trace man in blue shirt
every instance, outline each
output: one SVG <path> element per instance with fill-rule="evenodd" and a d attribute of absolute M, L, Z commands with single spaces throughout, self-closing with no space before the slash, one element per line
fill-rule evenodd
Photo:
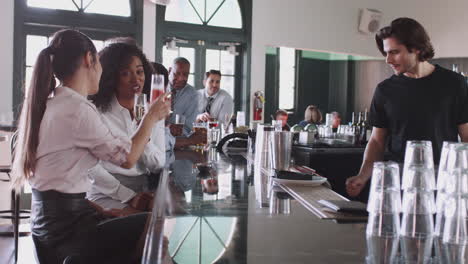
<path fill-rule="evenodd" d="M 169 88 L 172 93 L 171 101 L 171 109 L 173 112 L 170 118 L 170 123 L 175 124 L 175 116 L 178 115 L 183 116 L 185 120 L 182 133 L 185 137 L 191 133 L 192 127 L 198 113 L 198 94 L 195 88 L 188 84 L 187 82 L 190 71 L 190 62 L 185 58 L 179 57 L 174 59 L 172 66 L 169 69 Z M 175 143 L 175 147 L 182 147 L 187 145 L 196 144 L 203 142 L 206 142 L 206 135 L 196 133 L 187 138 L 183 137 L 178 137 Z M 180 136 L 176 131 L 175 126 L 171 126 L 171 133 L 175 136 Z"/>

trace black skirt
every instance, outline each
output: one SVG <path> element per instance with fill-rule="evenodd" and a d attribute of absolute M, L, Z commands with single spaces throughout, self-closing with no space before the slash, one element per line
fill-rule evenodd
<path fill-rule="evenodd" d="M 32 198 L 31 226 L 33 238 L 40 263 L 63 263 L 64 258 L 71 257 L 78 263 L 129 263 L 138 242 L 143 232 L 147 217 L 146 213 L 105 221 L 88 202 L 85 198 L 85 193 L 73 194 L 67 194 L 54 191 L 40 191 L 33 189 Z"/>

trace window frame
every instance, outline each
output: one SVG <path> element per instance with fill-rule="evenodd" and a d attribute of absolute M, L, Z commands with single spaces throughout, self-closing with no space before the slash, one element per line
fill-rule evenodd
<path fill-rule="evenodd" d="M 167 22 L 171 22 L 188 24 L 195 25 L 200 25 L 212 27 L 220 27 L 222 26 L 209 25 L 209 24 L 212 20 L 217 15 L 219 10 L 225 5 L 227 0 L 222 0 L 217 7 L 209 17 L 208 18 L 206 12 L 206 8 L 207 0 L 204 1 L 204 8 L 203 13 L 200 13 L 198 9 L 194 6 L 192 0 L 181 0 L 183 1 L 187 1 L 199 20 L 198 22 L 202 24 L 195 23 L 183 22 L 179 21 L 165 20 Z M 237 30 L 239 29 L 243 29 L 244 27 L 244 21 L 242 17 L 242 8 L 239 2 L 240 1 L 238 1 L 241 18 L 242 28 L 224 27 L 222 28 L 228 28 Z M 232 1 L 236 1 L 238 0 L 234 0 Z M 203 14 L 203 18 L 201 17 Z"/>
<path fill-rule="evenodd" d="M 105 40 L 112 37 L 123 36 L 130 36 L 135 38 L 139 44 L 142 42 L 143 26 L 143 1 L 135 0 L 129 0 L 130 3 L 131 15 L 128 17 L 108 15 L 65 10 L 50 9 L 34 7 L 29 7 L 26 0 L 15 0 L 14 29 L 14 42 L 13 85 L 13 110 L 16 116 L 18 116 L 24 95 L 23 93 L 25 77 L 26 57 L 26 39 L 27 35 L 32 35 L 49 36 L 60 29 L 67 28 L 74 28 L 88 35 L 90 38 L 98 40 Z"/>
<path fill-rule="evenodd" d="M 186 40 L 190 40 L 188 44 L 177 43 L 177 46 L 184 47 L 194 47 L 196 51 L 195 58 L 196 71 L 195 72 L 195 88 L 203 88 L 202 84 L 204 73 L 205 64 L 206 49 L 220 49 L 219 42 L 231 42 L 242 43 L 236 48 L 239 53 L 236 57 L 235 66 L 236 77 L 234 83 L 234 93 L 236 97 L 234 101 L 234 111 L 245 111 L 248 119 L 250 116 L 250 89 L 251 55 L 251 38 L 252 4 L 251 0 L 238 0 L 241 13 L 243 29 L 238 29 L 214 26 L 210 25 L 199 25 L 180 22 L 166 21 L 165 16 L 166 6 L 156 5 L 156 22 L 157 26 L 156 37 L 156 48 L 155 53 L 156 61 L 162 62 L 162 48 L 167 40 L 173 37 Z M 204 40 L 204 45 L 197 45 L 197 40 Z"/>

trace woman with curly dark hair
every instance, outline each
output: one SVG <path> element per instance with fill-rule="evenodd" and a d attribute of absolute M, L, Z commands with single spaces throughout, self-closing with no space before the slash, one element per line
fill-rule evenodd
<path fill-rule="evenodd" d="M 133 111 L 135 95 L 146 92 L 149 99 L 151 76 L 153 72 L 153 68 L 139 47 L 134 44 L 123 42 L 115 42 L 106 46 L 99 54 L 103 71 L 99 85 L 99 92 L 91 98 L 93 102 L 101 113 L 104 121 L 112 129 L 113 133 L 124 136 L 130 136 L 137 130 L 139 123 L 135 120 Z M 164 120 L 160 120 L 153 128 L 150 140 L 146 145 L 143 153 L 138 161 L 137 166 L 127 169 L 116 166 L 108 162 L 101 162 L 89 171 L 89 176 L 93 181 L 92 189 L 88 193 L 87 198 L 98 205 L 107 209 L 116 209 L 121 210 L 121 214 L 126 215 L 148 210 L 153 196 L 148 192 L 148 180 L 151 174 L 163 167 L 165 163 L 165 131 Z"/>

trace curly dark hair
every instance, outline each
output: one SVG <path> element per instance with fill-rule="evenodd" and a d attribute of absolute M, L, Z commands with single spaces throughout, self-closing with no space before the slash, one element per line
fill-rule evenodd
<path fill-rule="evenodd" d="M 99 89 L 98 93 L 89 97 L 100 111 L 105 112 L 109 110 L 110 104 L 115 92 L 119 79 L 119 75 L 120 71 L 129 65 L 133 56 L 138 57 L 142 62 L 145 74 L 145 81 L 143 90 L 147 95 L 147 99 L 151 98 L 149 93 L 151 82 L 151 76 L 153 72 L 153 68 L 140 48 L 136 45 L 121 42 L 117 42 L 108 45 L 99 52 L 100 60 L 103 69 L 99 85 Z"/>
<path fill-rule="evenodd" d="M 434 49 L 432 45 L 429 37 L 426 31 L 422 25 L 414 19 L 404 17 L 393 20 L 390 25 L 379 30 L 375 37 L 376 43 L 380 52 L 386 57 L 386 53 L 383 48 L 383 40 L 392 37 L 394 38 L 408 49 L 409 53 L 414 49 L 420 51 L 418 58 L 419 61 L 425 61 L 430 59 L 434 57 Z"/>

